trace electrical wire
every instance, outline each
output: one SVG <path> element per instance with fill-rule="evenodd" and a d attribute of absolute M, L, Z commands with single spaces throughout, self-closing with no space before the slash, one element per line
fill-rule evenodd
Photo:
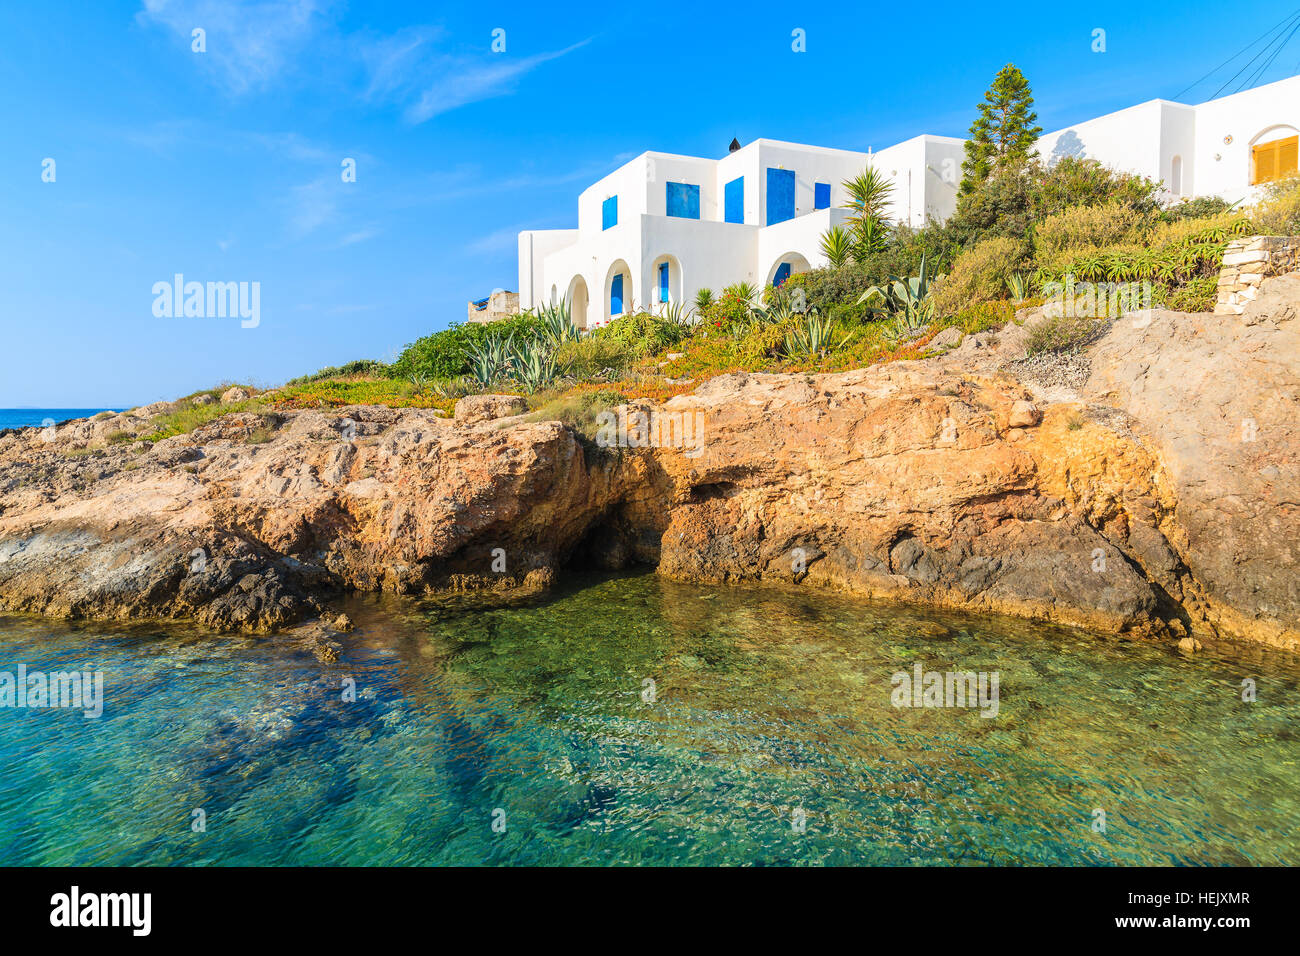
<path fill-rule="evenodd" d="M 1189 91 L 1245 53 L 1262 40 L 1274 33 L 1280 27 L 1285 29 L 1285 25 L 1290 23 L 1291 19 L 1300 13 L 1300 9 L 1297 9 L 1267 30 L 1236 53 L 1185 88 L 1172 98 L 1178 100 Z"/>

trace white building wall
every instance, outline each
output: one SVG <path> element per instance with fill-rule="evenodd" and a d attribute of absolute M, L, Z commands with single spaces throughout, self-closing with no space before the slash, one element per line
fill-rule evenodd
<path fill-rule="evenodd" d="M 1297 135 L 1300 131 L 1300 75 L 1208 102 L 1196 106 L 1194 152 L 1196 156 L 1195 190 L 1197 194 L 1220 196 L 1231 202 L 1251 198 L 1256 191 L 1250 185 L 1252 174 L 1252 146 Z"/>
<path fill-rule="evenodd" d="M 518 243 L 518 283 L 520 309 L 527 309 L 550 302 L 549 289 L 545 276 L 544 263 L 548 255 L 572 244 L 578 240 L 580 230 L 536 230 L 520 232 Z"/>
<path fill-rule="evenodd" d="M 670 299 L 689 303 L 704 286 L 718 292 L 735 282 L 770 283 L 780 261 L 792 261 L 798 269 L 824 264 L 820 239 L 830 225 L 845 222 L 848 195 L 842 184 L 872 164 L 895 183 L 888 215 L 916 227 L 954 214 L 965 141 L 952 137 L 920 136 L 872 154 L 759 139 L 718 160 L 663 153 L 643 153 L 579 194 L 578 230 L 524 231 L 519 240 L 520 302 L 524 308 L 566 296 L 574 302 L 578 321 L 586 328 L 608 320 L 611 276 L 619 271 L 625 275 L 624 301 L 630 308 L 658 306 L 658 262 L 668 261 Z M 1250 195 L 1252 145 L 1294 135 L 1300 127 L 1300 76 L 1195 107 L 1157 99 L 1042 136 L 1035 147 L 1046 162 L 1067 155 L 1097 159 L 1110 167 L 1159 179 L 1182 196 L 1217 194 L 1234 201 Z M 783 168 L 795 171 L 794 219 L 767 226 L 767 169 Z M 667 217 L 666 183 L 687 183 L 700 187 L 700 219 Z M 745 177 L 743 224 L 725 223 L 725 185 L 740 176 Z M 602 230 L 602 204 L 612 195 L 618 195 L 618 225 Z M 830 184 L 830 209 L 815 210 L 815 183 Z"/>

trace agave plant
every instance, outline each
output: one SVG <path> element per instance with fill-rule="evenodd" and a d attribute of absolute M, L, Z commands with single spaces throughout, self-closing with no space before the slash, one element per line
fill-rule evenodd
<path fill-rule="evenodd" d="M 566 342 L 577 341 L 581 338 L 581 333 L 572 319 L 570 304 L 566 301 L 543 306 L 535 312 L 541 323 L 540 336 L 552 346 L 557 346 Z"/>
<path fill-rule="evenodd" d="M 526 339 L 510 348 L 509 361 L 510 374 L 527 390 L 531 392 L 551 384 L 559 375 L 554 349 L 544 342 L 534 339 Z"/>
<path fill-rule="evenodd" d="M 854 246 L 853 238 L 849 231 L 841 225 L 831 226 L 823 236 L 821 242 L 821 250 L 833 268 L 841 268 L 852 258 Z"/>
<path fill-rule="evenodd" d="M 499 335 L 488 335 L 480 345 L 468 345 L 465 355 L 472 376 L 480 386 L 487 387 L 509 373 L 511 366 L 511 356 L 514 350 L 513 335 L 503 338 Z"/>
<path fill-rule="evenodd" d="M 933 301 L 930 297 L 932 283 L 935 278 L 927 272 L 926 262 L 923 256 L 918 276 L 905 279 L 891 275 L 885 287 L 872 286 L 859 297 L 858 304 L 865 304 L 869 312 L 884 315 L 891 315 L 903 319 L 907 328 L 920 329 L 933 318 Z"/>
<path fill-rule="evenodd" d="M 853 337 L 853 332 L 848 333 L 836 343 L 837 323 L 828 315 L 824 317 L 813 311 L 804 316 L 802 326 L 797 326 L 787 333 L 785 339 L 785 353 L 792 357 L 800 356 L 821 357 L 830 351 L 843 348 Z"/>
<path fill-rule="evenodd" d="M 1022 302 L 1028 297 L 1029 285 L 1029 278 L 1025 273 L 1017 272 L 1008 276 L 1008 286 L 1014 302 Z"/>
<path fill-rule="evenodd" d="M 678 302 L 669 302 L 662 305 L 661 312 L 664 319 L 680 327 L 690 326 L 694 320 L 694 312 L 682 303 Z"/>

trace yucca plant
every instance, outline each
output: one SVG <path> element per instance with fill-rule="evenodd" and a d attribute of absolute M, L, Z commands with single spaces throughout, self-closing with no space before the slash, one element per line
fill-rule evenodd
<path fill-rule="evenodd" d="M 706 287 L 698 290 L 695 296 L 694 303 L 695 309 L 701 313 L 713 304 L 714 298 L 712 290 Z"/>
<path fill-rule="evenodd" d="M 749 304 L 753 304 L 758 294 L 757 290 L 750 282 L 743 281 L 724 288 L 724 294 L 729 294 Z"/>
<path fill-rule="evenodd" d="M 821 240 L 821 250 L 832 267 L 840 268 L 846 265 L 852 257 L 854 248 L 853 238 L 849 231 L 842 226 L 836 224 L 826 231 Z"/>
<path fill-rule="evenodd" d="M 886 213 L 893 186 L 887 178 L 872 166 L 868 166 L 856 177 L 841 183 L 849 195 L 849 201 L 842 206 L 850 211 L 849 224 L 854 242 L 853 257 L 859 262 L 884 248 L 889 232 L 889 224 Z"/>

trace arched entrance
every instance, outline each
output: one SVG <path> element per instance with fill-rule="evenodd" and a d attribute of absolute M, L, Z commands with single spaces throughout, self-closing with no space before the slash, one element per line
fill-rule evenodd
<path fill-rule="evenodd" d="M 603 318 L 606 322 L 614 318 L 631 313 L 634 309 L 634 289 L 631 269 L 624 260 L 618 259 L 610 266 L 605 279 L 603 301 Z"/>
<path fill-rule="evenodd" d="M 579 329 L 587 329 L 589 325 L 589 302 L 587 285 L 584 278 L 579 275 L 573 277 L 568 287 L 567 300 L 570 306 L 572 320 Z"/>
<path fill-rule="evenodd" d="M 662 254 L 651 261 L 647 276 L 642 279 L 646 288 L 650 290 L 650 305 L 657 312 L 663 312 L 663 307 L 671 303 L 679 303 L 683 301 L 683 277 L 681 264 L 678 259 L 670 254 Z"/>
<path fill-rule="evenodd" d="M 766 285 L 771 286 L 781 286 L 792 274 L 810 271 L 811 267 L 807 258 L 797 252 L 790 252 L 778 258 L 770 268 L 767 276 Z"/>

